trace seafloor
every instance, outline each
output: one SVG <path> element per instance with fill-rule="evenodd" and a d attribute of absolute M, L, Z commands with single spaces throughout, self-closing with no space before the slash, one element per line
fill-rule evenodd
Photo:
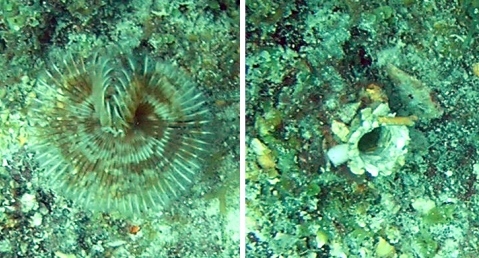
<path fill-rule="evenodd" d="M 247 238 L 247 257 L 479 257 L 479 152 L 479 62 L 477 37 L 479 30 L 479 1 L 425 1 L 403 0 L 379 1 L 272 1 L 252 0 L 247 2 L 247 55 L 246 62 L 247 130 L 246 141 L 248 145 L 246 172 Z M 382 98 L 397 116 L 407 117 L 410 140 L 404 162 L 388 175 L 352 174 L 347 164 L 332 166 L 324 154 L 348 135 L 339 135 L 333 131 L 334 126 L 348 126 L 353 113 L 371 104 L 360 96 L 371 89 L 382 90 Z"/>
<path fill-rule="evenodd" d="M 232 257 L 239 256 L 239 31 L 239 7 L 236 1 L 116 1 L 108 0 L 86 1 L 67 0 L 39 1 L 0 1 L 0 192 L 0 257 Z M 189 74 L 208 100 L 216 131 L 215 153 L 211 153 L 208 163 L 190 191 L 161 213 L 134 219 L 125 218 L 118 214 L 101 213 L 85 209 L 64 198 L 40 179 L 44 171 L 35 161 L 35 154 L 32 150 L 35 128 L 33 106 L 37 104 L 35 91 L 37 78 L 58 53 L 69 52 L 78 57 L 86 57 L 101 48 L 112 45 L 126 53 L 149 55 L 153 59 L 175 63 Z"/>

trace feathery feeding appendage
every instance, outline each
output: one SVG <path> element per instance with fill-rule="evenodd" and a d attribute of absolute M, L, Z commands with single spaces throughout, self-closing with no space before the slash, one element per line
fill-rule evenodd
<path fill-rule="evenodd" d="M 156 63 L 147 58 L 138 63 L 130 58 L 105 58 L 96 56 L 90 62 L 76 61 L 70 56 L 63 61 L 63 68 L 53 65 L 44 78 L 39 80 L 38 89 L 40 106 L 38 110 L 41 125 L 39 129 L 38 159 L 40 164 L 46 171 L 45 177 L 49 185 L 63 195 L 87 207 L 103 211 L 118 211 L 128 214 L 137 214 L 150 209 L 157 210 L 166 206 L 190 186 L 201 169 L 202 158 L 206 153 L 209 132 L 206 128 L 209 118 L 204 97 L 183 71 L 171 64 Z"/>

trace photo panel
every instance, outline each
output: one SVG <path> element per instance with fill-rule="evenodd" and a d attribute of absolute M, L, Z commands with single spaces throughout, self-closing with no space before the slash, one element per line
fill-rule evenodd
<path fill-rule="evenodd" d="M 0 182 L 2 192 L 0 196 L 0 257 L 240 257 L 240 158 L 240 113 L 240 6 L 238 1 L 106 1 L 5 1 L 0 4 L 0 63 L 3 69 L 0 75 Z"/>
<path fill-rule="evenodd" d="M 477 191 L 478 164 L 477 139 L 478 104 L 477 89 L 479 73 L 477 32 L 478 4 L 474 1 L 251 1 L 246 2 L 246 219 L 246 257 L 475 257 L 479 255 L 477 217 L 479 206 Z"/>

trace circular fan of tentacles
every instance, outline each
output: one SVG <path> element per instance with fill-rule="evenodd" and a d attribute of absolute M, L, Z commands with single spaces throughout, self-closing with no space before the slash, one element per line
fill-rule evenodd
<path fill-rule="evenodd" d="M 205 98 L 184 72 L 175 65 L 162 62 L 154 62 L 147 57 L 136 60 L 130 57 L 116 55 L 102 56 L 97 54 L 87 61 L 68 55 L 62 60 L 60 65 L 53 64 L 37 85 L 39 107 L 35 111 L 40 119 L 38 131 L 37 158 L 41 167 L 45 169 L 45 178 L 50 186 L 55 189 L 62 195 L 88 208 L 101 211 L 116 211 L 127 214 L 136 214 L 151 210 L 160 210 L 179 197 L 194 181 L 201 169 L 201 164 L 208 146 L 206 126 L 209 120 L 209 113 L 205 106 Z"/>

